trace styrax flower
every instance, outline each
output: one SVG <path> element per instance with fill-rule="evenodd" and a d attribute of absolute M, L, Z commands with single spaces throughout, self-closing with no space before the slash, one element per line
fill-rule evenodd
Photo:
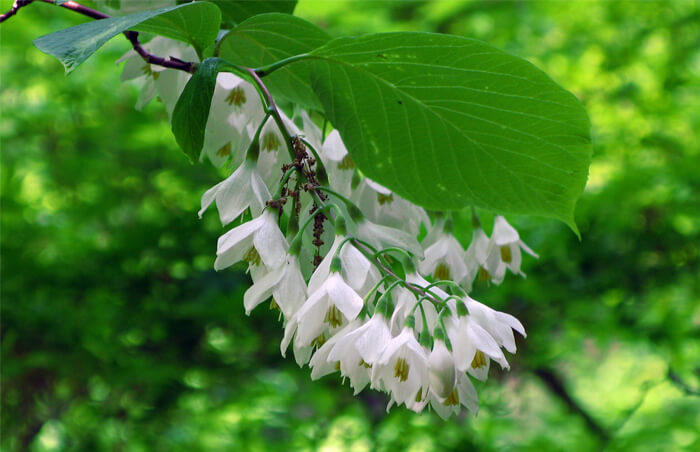
<path fill-rule="evenodd" d="M 540 257 L 521 240 L 517 231 L 507 222 L 503 216 L 497 216 L 495 219 L 494 227 L 488 249 L 487 266 L 495 283 L 499 283 L 503 280 L 507 269 L 509 269 L 515 274 L 525 275 L 521 270 L 522 256 L 521 249 L 536 258 Z"/>
<path fill-rule="evenodd" d="M 231 230 L 219 238 L 217 246 L 217 258 L 214 264 L 215 270 L 220 270 L 244 259 L 261 261 L 268 268 L 276 268 L 280 266 L 286 257 L 287 243 L 277 224 L 276 214 L 267 209 L 262 215 Z"/>

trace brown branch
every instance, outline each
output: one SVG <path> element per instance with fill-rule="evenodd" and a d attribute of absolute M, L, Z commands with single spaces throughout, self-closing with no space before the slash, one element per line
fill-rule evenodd
<path fill-rule="evenodd" d="M 603 443 L 607 443 L 610 439 L 610 435 L 606 428 L 599 424 L 568 392 L 561 378 L 552 370 L 544 367 L 540 367 L 533 370 L 533 373 L 542 380 L 545 385 L 550 391 L 564 402 L 570 411 L 578 415 L 582 418 L 589 429 L 598 436 Z"/>
<path fill-rule="evenodd" d="M 181 70 L 190 73 L 195 72 L 197 66 L 196 63 L 183 61 L 177 58 L 171 57 L 164 58 L 152 54 L 143 48 L 138 39 L 138 32 L 132 31 L 125 31 L 124 34 L 131 44 L 134 50 L 148 63 L 172 69 Z M 108 19 L 112 17 L 99 11 L 85 6 L 73 1 L 67 1 L 58 6 L 97 20 Z M 15 15 L 19 9 L 31 3 L 34 0 L 15 0 L 13 6 L 7 13 L 0 15 L 0 23 Z M 55 4 L 55 0 L 39 0 L 46 3 Z"/>
<path fill-rule="evenodd" d="M 10 10 L 6 13 L 0 15 L 0 23 L 1 23 L 13 16 L 23 7 L 27 5 L 34 0 L 15 0 Z"/>

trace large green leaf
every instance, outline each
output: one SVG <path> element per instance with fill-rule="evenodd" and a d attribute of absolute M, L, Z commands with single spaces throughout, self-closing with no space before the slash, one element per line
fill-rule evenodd
<path fill-rule="evenodd" d="M 222 12 L 223 20 L 228 23 L 238 24 L 251 17 L 261 14 L 277 12 L 282 13 L 292 14 L 297 4 L 297 0 L 212 0 L 218 5 Z"/>
<path fill-rule="evenodd" d="M 203 48 L 215 40 L 220 24 L 220 20 L 216 6 L 205 2 L 199 2 L 164 8 L 123 16 L 89 22 L 37 38 L 34 43 L 40 50 L 57 58 L 64 64 L 66 71 L 70 72 L 89 57 L 111 38 L 141 24 L 143 29 L 149 29 L 166 36 L 189 42 L 196 47 Z"/>
<path fill-rule="evenodd" d="M 317 26 L 303 19 L 286 14 L 276 13 L 257 15 L 245 21 L 230 31 L 220 44 L 220 56 L 234 63 L 249 67 L 258 67 L 270 64 L 292 56 L 310 52 L 330 41 L 330 36 Z M 309 61 L 301 61 L 286 66 L 265 77 L 264 82 L 276 98 L 283 97 L 290 101 L 320 110 L 321 106 L 311 87 L 309 75 L 310 65 Z"/>
<path fill-rule="evenodd" d="M 584 188 L 591 156 L 588 117 L 580 102 L 530 63 L 476 40 L 453 36 L 421 33 L 391 33 L 337 39 L 312 53 L 315 58 L 311 72 L 312 83 L 328 117 L 340 132 L 356 164 L 366 175 L 419 205 L 432 209 L 456 209 L 474 205 L 504 213 L 532 214 L 560 218 L 576 230 L 573 215 L 576 200 Z"/>
<path fill-rule="evenodd" d="M 221 12 L 215 4 L 201 1 L 196 9 L 177 9 L 165 14 L 154 17 L 133 28 L 136 30 L 148 32 L 175 39 L 190 43 L 199 53 L 215 41 L 221 25 Z"/>
<path fill-rule="evenodd" d="M 180 96 L 173 110 L 171 128 L 178 144 L 193 162 L 198 160 L 203 146 L 206 124 L 208 119 L 212 98 L 216 85 L 217 74 L 229 63 L 219 58 L 210 58 L 203 61 L 188 82 Z"/>

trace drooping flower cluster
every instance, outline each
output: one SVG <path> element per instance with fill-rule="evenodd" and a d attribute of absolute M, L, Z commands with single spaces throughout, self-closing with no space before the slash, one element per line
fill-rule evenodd
<path fill-rule="evenodd" d="M 418 412 L 429 406 L 444 419 L 464 408 L 476 414 L 479 400 L 471 379 L 486 380 L 492 359 L 503 368 L 509 367 L 505 352 L 516 353 L 515 331 L 525 337 L 523 325 L 511 315 L 493 309 L 468 296 L 475 281 L 501 283 L 507 271 L 521 275 L 522 251 L 537 257 L 502 216 L 496 216 L 491 237 L 483 230 L 474 211 L 473 237 L 466 251 L 453 233 L 454 224 L 448 215 L 431 218 L 426 211 L 364 176 L 356 167 L 337 130 L 322 131 L 307 113 L 298 109 L 291 119 L 281 111 L 276 119 L 251 82 L 226 72 L 218 77 L 205 136 L 204 153 L 216 167 L 229 166 L 231 174 L 202 195 L 200 217 L 215 203 L 222 226 L 242 219 L 218 239 L 215 265 L 218 271 L 245 260 L 253 283 L 243 296 L 246 314 L 268 299 L 279 311 L 285 333 L 281 342 L 282 356 L 291 348 L 298 365 L 309 365 L 314 379 L 339 371 L 357 394 L 367 387 L 390 394 L 389 408 L 396 403 Z M 143 86 L 139 106 L 158 96 L 170 113 L 189 76 L 181 72 L 151 67 L 131 52 L 123 57 L 126 62 L 123 79 L 140 79 Z M 186 46 L 164 38 L 156 38 L 145 46 L 156 53 L 194 61 Z"/>

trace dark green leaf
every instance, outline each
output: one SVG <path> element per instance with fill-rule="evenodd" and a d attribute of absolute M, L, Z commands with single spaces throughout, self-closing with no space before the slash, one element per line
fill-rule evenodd
<path fill-rule="evenodd" d="M 199 66 L 196 72 L 187 83 L 175 106 L 172 117 L 172 130 L 178 144 L 193 162 L 198 160 L 203 145 L 206 125 L 218 74 L 227 64 L 224 60 L 217 58 L 210 58 L 203 61 Z"/>
<path fill-rule="evenodd" d="M 297 4 L 297 0 L 213 0 L 222 11 L 223 20 L 228 23 L 237 24 L 251 17 L 261 14 L 278 12 L 283 13 L 292 14 Z"/>
<path fill-rule="evenodd" d="M 419 205 L 432 209 L 457 209 L 473 205 L 501 212 L 540 215 L 562 219 L 576 231 L 573 214 L 576 201 L 584 188 L 591 156 L 588 117 L 577 99 L 528 62 L 478 41 L 461 37 L 421 33 L 391 33 L 337 39 L 312 53 L 318 59 L 312 64 L 311 81 L 328 117 L 339 130 L 356 164 L 366 175 Z"/>
<path fill-rule="evenodd" d="M 330 36 L 316 25 L 295 16 L 277 13 L 272 13 L 256 16 L 245 21 L 230 31 L 222 41 L 220 47 L 220 56 L 234 63 L 249 67 L 258 67 L 270 64 L 292 56 L 307 53 L 325 44 L 330 40 Z M 283 97 L 293 102 L 317 109 L 322 107 L 311 88 L 309 76 L 310 65 L 309 61 L 300 61 L 284 67 L 265 77 L 265 83 L 276 98 Z"/>
<path fill-rule="evenodd" d="M 57 58 L 65 65 L 66 72 L 70 72 L 94 53 L 108 40 L 124 31 L 145 23 L 161 32 L 168 31 L 163 35 L 182 40 L 203 48 L 209 38 L 209 43 L 214 41 L 219 28 L 219 20 L 213 11 L 217 6 L 204 2 L 170 7 L 86 23 L 37 38 L 34 43 L 40 50 Z M 171 24 L 174 28 L 168 28 L 166 24 Z"/>

